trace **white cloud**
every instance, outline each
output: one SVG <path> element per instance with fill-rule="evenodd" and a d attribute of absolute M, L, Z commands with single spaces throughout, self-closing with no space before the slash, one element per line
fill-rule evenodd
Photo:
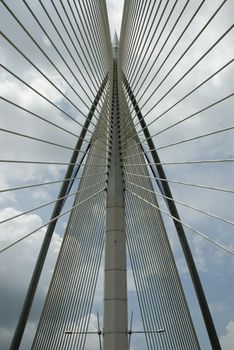
<path fill-rule="evenodd" d="M 45 201 L 46 202 L 50 201 L 52 199 L 50 193 L 49 194 L 48 190 L 42 189 L 38 189 L 32 192 L 32 194 L 33 198 L 37 199 L 41 199 Z"/>
<path fill-rule="evenodd" d="M 5 301 L 1 304 L 0 319 L 0 342 L 4 350 L 8 348 L 19 313 L 20 309 L 22 305 L 31 276 L 45 233 L 45 229 L 40 230 L 17 245 L 4 252 L 0 256 L 0 278 L 1 282 L 0 298 Z M 34 310 L 31 315 L 32 320 L 28 324 L 26 330 L 24 339 L 25 349 L 28 349 L 34 333 L 40 312 L 42 300 L 44 300 L 55 262 L 61 243 L 61 238 L 58 234 L 54 233 L 44 270 L 42 274 L 34 304 Z M 0 244 L 1 248 L 5 247 L 38 227 L 42 224 L 42 220 L 37 214 L 29 214 L 0 225 Z M 0 211 L 0 220 L 19 214 L 21 212 L 10 207 Z"/>
<path fill-rule="evenodd" d="M 224 336 L 223 334 L 220 338 L 221 345 L 223 350 L 233 350 L 234 338 L 234 321 L 230 321 L 226 327 L 226 332 Z"/>
<path fill-rule="evenodd" d="M 120 34 L 120 30 L 122 15 L 124 1 L 122 0 L 107 0 L 107 4 L 109 20 L 110 30 L 111 34 L 111 38 L 113 37 L 114 33 L 115 29 L 116 30 L 119 38 Z"/>

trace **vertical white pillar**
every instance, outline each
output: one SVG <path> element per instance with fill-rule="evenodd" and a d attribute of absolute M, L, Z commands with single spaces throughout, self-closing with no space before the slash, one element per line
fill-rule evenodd
<path fill-rule="evenodd" d="M 127 297 L 126 261 L 125 223 L 124 216 L 124 194 L 119 145 L 118 128 L 119 130 L 117 106 L 118 102 L 118 97 L 116 93 L 117 89 L 117 61 L 114 55 L 113 89 L 112 116 L 112 144 L 107 192 L 106 232 L 105 249 L 104 284 L 104 317 L 103 342 L 104 350 L 128 350 Z"/>

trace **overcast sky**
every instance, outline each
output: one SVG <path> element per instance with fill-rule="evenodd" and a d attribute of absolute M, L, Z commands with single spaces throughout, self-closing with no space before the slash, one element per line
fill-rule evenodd
<path fill-rule="evenodd" d="M 227 35 L 217 47 L 167 97 L 147 114 L 150 109 L 178 79 L 225 31 L 233 22 L 234 4 L 231 0 L 226 3 L 215 19 L 146 106 L 142 106 L 153 90 L 220 4 L 220 0 L 207 0 L 194 22 L 153 83 L 141 99 L 142 93 L 185 25 L 185 19 L 190 17 L 198 5 L 197 1 L 193 0 L 186 10 L 183 19 L 176 29 L 165 50 L 138 93 L 138 89 L 147 71 L 133 83 L 139 104 L 149 123 L 233 57 L 233 34 Z M 195 257 L 223 350 L 232 350 L 234 341 L 234 257 L 187 229 L 186 233 Z M 0 255 L 0 338 L 1 350 L 7 350 L 12 336 L 41 243 L 45 232 L 44 228 L 34 235 Z M 22 1 L 14 2 L 9 0 L 5 2 L 11 7 L 47 53 L 54 58 L 54 62 L 77 88 L 85 103 L 79 103 L 82 113 L 78 113 L 75 108 L 13 49 L 5 39 L 1 38 L 0 51 L 1 63 L 21 77 L 77 120 L 82 120 L 81 114 L 88 112 L 89 99 L 79 88 L 75 80 L 56 53 L 49 39 L 38 27 Z M 233 92 L 233 63 L 212 79 L 194 94 L 185 100 L 150 127 L 150 133 L 154 134 L 198 111 Z M 234 126 L 233 97 L 154 138 L 156 145 L 160 147 L 205 133 Z M 65 128 L 76 135 L 80 133 L 80 126 L 48 104 L 5 70 L 1 68 L 0 92 L 2 96 Z M 234 143 L 233 130 L 215 136 L 160 150 L 161 161 L 172 161 L 233 158 Z M 0 113 L 0 127 L 65 145 L 72 148 L 76 141 L 75 137 L 37 119 L 1 100 Z M 214 165 L 173 165 L 165 167 L 168 179 L 230 189 L 234 189 L 233 162 Z M 68 162 L 71 153 L 71 149 L 59 148 L 24 139 L 1 132 L 0 143 L 1 159 L 20 159 Z M 171 183 L 174 198 L 192 206 L 234 222 L 233 209 L 233 193 L 193 188 Z M 27 54 L 72 100 L 78 103 L 75 94 L 41 54 L 1 3 L 0 8 L 0 29 Z M 65 166 L 47 165 L 49 166 L 4 164 L 0 162 L 0 188 L 4 189 L 22 185 L 59 180 L 63 178 Z M 0 193 L 0 221 L 19 214 L 31 208 L 56 199 L 60 184 L 31 189 Z M 21 348 L 27 350 L 31 344 L 66 225 L 68 217 L 64 216 L 57 225 Z M 202 349 L 209 350 L 209 344 L 184 259 L 171 221 L 163 215 Z M 181 219 L 234 252 L 233 235 L 233 226 L 189 209 L 178 205 Z M 0 225 L 0 247 L 2 248 L 48 221 L 50 216 L 51 206 L 29 214 Z M 39 18 L 72 68 L 76 68 L 45 15 L 38 1 L 27 1 Z M 115 30 L 120 34 L 123 1 L 110 1 L 106 2 L 108 7 L 111 39 Z M 134 328 L 142 328 L 131 269 L 128 276 L 129 300 L 129 312 L 134 309 Z M 102 293 L 103 273 L 101 269 L 99 277 L 91 321 L 90 329 L 95 329 L 97 321 L 95 314 L 97 309 L 102 316 Z M 150 49 L 140 53 L 142 43 L 138 37 L 139 48 L 135 52 L 134 62 L 139 62 L 132 74 L 142 68 Z M 132 344 L 134 350 L 145 349 L 144 336 L 134 336 Z M 186 1 L 180 0 L 167 27 L 171 28 Z M 95 350 L 96 339 L 89 337 L 86 349 Z M 50 3 L 44 1 L 53 15 L 55 23 L 59 26 L 59 21 Z M 170 30 L 166 30 L 159 42 L 160 46 Z M 164 12 L 168 15 L 174 0 Z M 95 88 L 94 80 L 86 90 Z M 70 208 L 73 200 L 69 200 L 65 208 Z M 166 210 L 163 201 L 159 198 L 160 205 Z M 152 47 L 156 39 L 153 39 L 150 45 Z M 66 35 L 63 29 L 61 34 Z"/>

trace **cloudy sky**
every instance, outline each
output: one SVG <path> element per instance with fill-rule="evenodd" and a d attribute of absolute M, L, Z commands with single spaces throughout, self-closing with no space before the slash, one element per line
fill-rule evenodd
<path fill-rule="evenodd" d="M 76 136 L 80 131 L 80 125 L 43 99 L 12 75 L 9 70 L 27 82 L 77 121 L 82 123 L 90 105 L 90 100 L 66 66 L 61 57 L 66 57 L 66 62 L 79 77 L 79 81 L 91 97 L 101 79 L 99 64 L 94 72 L 88 68 L 86 72 L 79 57 L 77 66 L 69 54 L 39 2 L 31 0 L 27 2 L 47 31 L 47 35 L 41 30 L 22 1 L 6 2 L 59 69 L 71 83 L 69 87 L 58 72 L 41 53 L 4 6 L 0 5 L 0 30 L 28 56 L 54 83 L 67 96 L 79 107 L 79 111 L 31 65 L 1 35 L 0 54 L 2 67 L 0 86 L 1 96 L 64 128 L 66 132 L 2 100 L 0 110 L 0 128 L 54 142 L 67 147 L 58 147 L 30 140 L 1 131 L 0 144 L 1 159 L 24 160 L 39 160 L 51 162 L 68 162 L 76 141 Z M 180 0 L 175 8 L 151 58 L 150 52 L 157 39 L 165 20 L 160 25 L 154 38 L 146 34 L 148 48 L 142 46 L 143 40 L 141 36 L 147 19 L 138 23 L 136 46 L 132 54 L 133 69 L 129 71 L 126 63 L 125 68 L 147 123 L 151 122 L 177 101 L 233 58 L 233 34 L 229 33 L 167 96 L 163 96 L 173 85 L 211 46 L 233 23 L 233 1 L 227 1 L 214 19 L 177 66 L 148 102 L 148 98 L 170 69 L 222 2 L 218 0 L 207 0 L 191 25 L 151 85 L 147 86 L 199 4 L 194 0 L 188 5 L 181 20 L 168 41 L 167 45 L 150 72 L 145 76 L 186 1 Z M 169 144 L 221 129 L 234 127 L 233 98 L 229 98 L 204 112 L 195 114 L 200 110 L 233 93 L 233 64 L 230 64 L 189 97 L 150 126 L 150 131 L 158 148 L 162 147 L 159 153 L 162 161 L 167 162 L 233 158 L 234 141 L 233 130 L 175 146 L 163 148 Z M 185 229 L 204 287 L 223 350 L 231 350 L 234 342 L 234 262 L 232 256 L 190 230 Z M 2 350 L 8 349 L 34 265 L 45 232 L 45 228 L 0 255 L 0 342 Z M 61 183 L 21 190 L 0 192 L 0 222 L 17 215 L 16 219 L 0 224 L 0 249 L 49 221 L 52 205 L 24 215 L 20 214 L 33 208 L 55 200 Z M 165 166 L 167 179 L 233 190 L 234 186 L 233 163 L 178 165 Z M 174 199 L 233 222 L 233 193 L 194 187 L 171 183 Z M 62 180 L 66 166 L 0 163 L 0 189 L 4 189 L 38 183 Z M 28 349 L 31 344 L 68 218 L 67 214 L 58 222 L 27 327 L 21 349 Z M 182 221 L 233 251 L 233 225 L 177 204 Z M 171 221 L 163 215 L 202 349 L 210 349 L 209 344 L 184 259 Z M 123 1 L 110 1 L 106 3 L 108 7 L 111 38 L 116 30 L 120 34 Z M 128 276 L 129 298 L 129 311 L 134 310 L 134 327 L 142 328 L 131 269 Z M 99 277 L 90 328 L 95 329 L 97 320 L 95 314 L 97 309 L 100 313 L 102 322 L 102 286 L 103 274 L 101 269 Z M 55 24 L 60 30 L 73 55 L 77 55 L 51 3 L 42 1 L 52 16 Z M 136 337 L 132 343 L 133 350 L 144 349 L 145 345 L 143 337 Z M 193 118 L 166 131 L 162 130 L 195 113 Z M 89 337 L 86 349 L 95 350 L 96 339 Z M 169 14 L 175 1 L 170 1 L 165 11 L 165 19 Z M 88 73 L 96 75 L 96 79 L 87 84 L 85 78 L 90 82 Z M 165 211 L 167 209 L 159 196 L 159 203 Z M 60 52 L 60 57 L 51 42 L 51 38 Z M 65 209 L 70 208 L 72 202 L 70 198 Z M 147 57 L 150 63 L 143 72 Z M 61 13 L 62 9 L 59 1 L 55 1 Z M 76 96 L 75 91 L 79 92 L 83 102 Z M 161 104 L 153 105 L 163 97 Z M 152 24 L 152 34 L 157 24 Z M 76 191 L 75 185 L 71 191 Z"/>

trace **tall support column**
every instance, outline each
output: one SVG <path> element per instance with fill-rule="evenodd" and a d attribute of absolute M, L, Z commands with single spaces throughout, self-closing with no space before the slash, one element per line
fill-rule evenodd
<path fill-rule="evenodd" d="M 104 283 L 104 321 L 103 340 L 104 350 L 128 350 L 127 313 L 127 290 L 126 267 L 126 249 L 125 234 L 124 211 L 124 194 L 119 145 L 119 133 L 117 79 L 117 60 L 114 58 L 113 81 L 113 89 L 112 112 L 111 120 L 112 132 L 112 143 L 109 172 L 109 177 L 107 191 L 106 231 L 105 252 Z"/>

